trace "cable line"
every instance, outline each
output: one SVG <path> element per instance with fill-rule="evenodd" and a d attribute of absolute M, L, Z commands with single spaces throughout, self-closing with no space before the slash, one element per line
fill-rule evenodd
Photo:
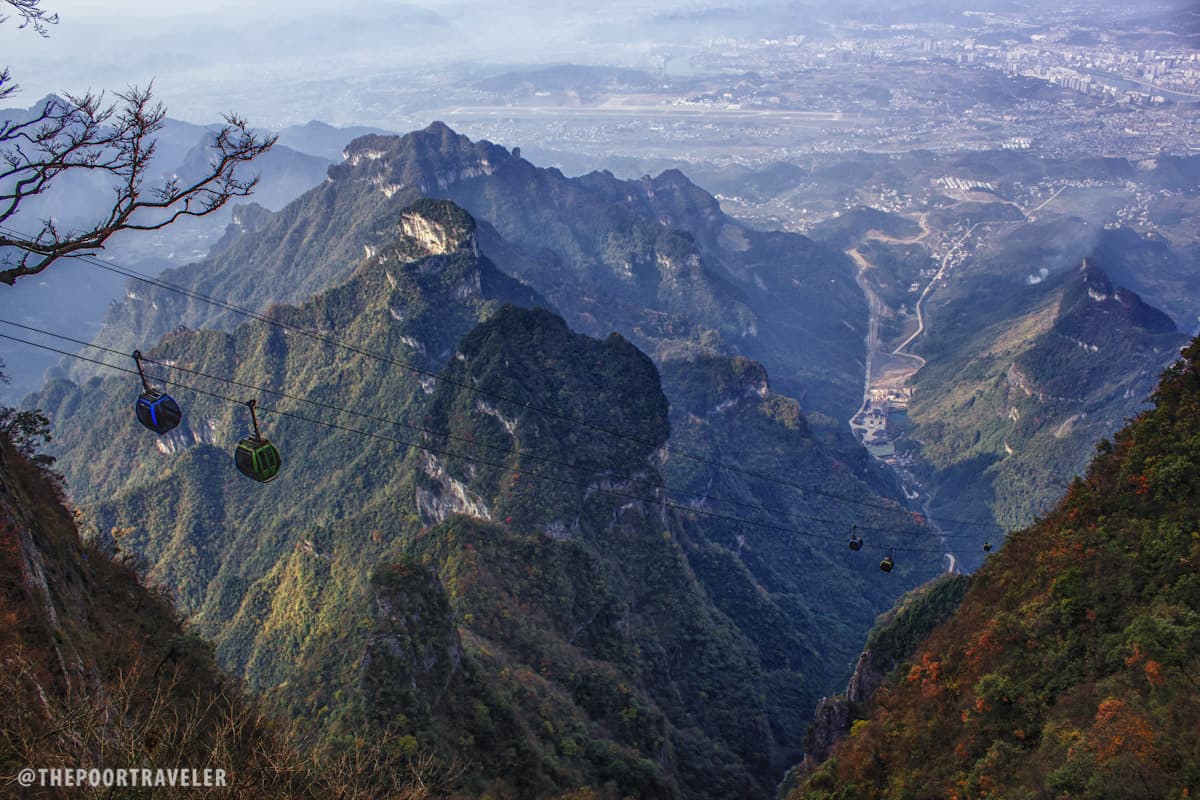
<path fill-rule="evenodd" d="M 552 457 L 498 446 L 443 432 L 400 420 L 371 414 L 271 388 L 251 384 L 143 356 L 139 353 L 140 361 L 189 374 L 198 377 L 222 382 L 242 388 L 273 394 L 283 398 L 306 403 L 325 409 L 419 432 L 506 454 L 564 467 L 595 477 L 604 477 L 639 483 L 674 494 L 743 507 L 769 514 L 788 516 L 796 512 L 765 506 L 760 504 L 674 487 L 664 482 L 590 468 Z M 120 356 L 128 355 L 118 350 L 9 320 L 0 319 L 1 323 Z M 893 528 L 864 526 L 864 529 L 886 531 Z M 890 509 L 894 513 L 908 513 L 901 506 Z"/>
<path fill-rule="evenodd" d="M 531 477 L 645 503 L 700 516 L 792 534 L 808 538 L 840 542 L 840 537 L 813 532 L 762 521 L 754 520 L 685 505 L 661 498 L 649 498 L 611 488 L 590 485 L 556 475 L 541 473 L 398 438 L 325 421 L 270 406 L 257 406 L 261 410 L 335 430 L 346 432 L 500 469 Z M 47 345 L 0 333 L 0 338 L 24 344 L 133 375 L 139 375 L 137 371 Z M 180 387 L 210 397 L 241 405 L 245 401 L 178 381 L 159 378 L 160 382 Z M 944 549 L 886 546 L 879 545 L 873 548 L 924 554 L 944 555 Z M 843 527 L 845 523 L 813 517 L 813 521 Z"/>
<path fill-rule="evenodd" d="M 775 508 L 758 503 L 729 498 L 672 486 L 665 482 L 586 467 L 556 458 L 485 443 L 396 419 L 370 414 L 308 397 L 206 373 L 176 364 L 149 358 L 135 351 L 135 359 L 195 376 L 316 406 L 321 408 L 419 432 L 424 434 L 447 439 L 513 456 L 530 459 L 568 468 L 594 477 L 607 477 L 634 483 L 642 483 L 653 488 L 677 495 L 683 495 L 697 500 L 728 504 L 782 517 L 837 524 L 833 521 L 784 509 Z M 123 357 L 127 355 L 122 351 L 9 320 L 0 319 L 0 323 Z M 889 509 L 863 502 L 858 505 L 862 508 L 903 514 L 912 513 L 898 505 Z M 939 531 L 943 538 L 975 538 L 970 534 Z M 862 525 L 863 530 L 890 531 L 891 527 Z"/>
<path fill-rule="evenodd" d="M 84 255 L 77 258 L 112 273 L 149 284 L 272 326 L 308 338 L 479 394 L 596 431 L 645 446 L 656 447 L 653 442 L 557 410 L 477 387 L 431 370 L 350 344 L 336 338 L 298 327 L 205 294 L 151 277 L 131 268 L 104 262 L 94 256 Z M 870 506 L 882 510 L 895 510 L 887 506 L 867 503 L 791 482 L 772 475 L 745 468 L 721 459 L 709 457 L 666 444 L 664 451 L 682 458 L 791 488 L 798 491 L 860 506 Z M 998 523 L 940 517 L 941 521 L 963 527 L 1002 530 Z"/>

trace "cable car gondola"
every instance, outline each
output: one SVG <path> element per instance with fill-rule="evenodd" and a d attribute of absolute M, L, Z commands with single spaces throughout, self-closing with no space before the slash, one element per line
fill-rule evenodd
<path fill-rule="evenodd" d="M 860 551 L 863 545 L 863 542 L 861 537 L 857 535 L 857 526 L 853 526 L 851 536 L 848 545 L 852 551 Z"/>
<path fill-rule="evenodd" d="M 137 399 L 135 406 L 136 417 L 140 424 L 160 435 L 164 435 L 179 425 L 182 418 L 182 410 L 176 401 L 168 394 L 158 392 L 151 387 L 145 375 L 141 362 L 142 355 L 139 350 L 135 350 L 132 355 L 135 360 L 144 390 Z"/>
<path fill-rule="evenodd" d="M 881 561 L 879 566 L 880 570 L 886 573 L 890 573 L 894 567 L 893 550 L 889 547 L 889 554 Z"/>
<path fill-rule="evenodd" d="M 992 548 L 990 541 L 985 541 L 982 547 L 984 552 L 990 552 Z"/>
<path fill-rule="evenodd" d="M 250 409 L 254 430 L 254 436 L 241 439 L 235 451 L 235 463 L 239 472 L 261 483 L 269 482 L 277 476 L 281 466 L 281 457 L 276 447 L 268 440 L 261 436 L 256 415 L 256 399 L 251 399 L 245 403 Z"/>

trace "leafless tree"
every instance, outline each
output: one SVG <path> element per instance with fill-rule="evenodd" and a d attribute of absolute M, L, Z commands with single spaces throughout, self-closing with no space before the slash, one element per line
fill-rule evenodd
<path fill-rule="evenodd" d="M 39 7 L 41 0 L 4 0 L 5 4 L 12 8 L 21 18 L 20 28 L 32 26 L 35 31 L 43 36 L 49 36 L 48 25 L 57 24 L 58 20 L 57 14 L 52 14 Z M 9 18 L 5 15 L 0 13 L 0 24 Z"/>
<path fill-rule="evenodd" d="M 32 27 L 34 31 L 44 37 L 49 37 L 49 25 L 58 24 L 58 18 L 56 14 L 51 14 L 39 7 L 41 0 L 2 0 L 3 4 L 15 10 L 22 20 L 18 28 Z M 8 66 L 0 67 L 0 100 L 4 100 L 15 92 L 17 87 L 12 81 Z M 10 18 L 6 15 L 0 12 L 0 25 Z"/>
<path fill-rule="evenodd" d="M 11 286 L 18 278 L 40 273 L 60 258 L 92 254 L 114 234 L 123 230 L 159 230 L 184 217 L 201 217 L 215 212 L 232 198 L 250 195 L 259 177 L 245 176 L 238 169 L 273 146 L 276 136 L 255 134 L 239 116 L 226 114 L 224 126 L 212 134 L 209 168 L 197 179 L 182 183 L 175 176 L 155 186 L 145 185 L 156 144 L 155 133 L 163 127 L 165 108 L 154 100 L 151 88 L 132 88 L 107 103 L 103 92 L 49 99 L 25 121 L 0 121 L 0 281 Z M 41 220 L 35 233 L 21 234 L 8 225 L 25 200 L 48 191 L 58 177 L 69 172 L 92 172 L 110 177 L 115 194 L 110 210 L 94 223 L 82 229 L 61 229 L 51 217 Z M 16 10 L 24 26 L 48 36 L 48 25 L 59 21 L 39 7 L 41 0 L 1 0 Z M 15 91 L 8 68 L 0 70 L 0 101 Z"/>

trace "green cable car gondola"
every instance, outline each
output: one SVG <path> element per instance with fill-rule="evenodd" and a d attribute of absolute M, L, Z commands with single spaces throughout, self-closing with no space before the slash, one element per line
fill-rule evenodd
<path fill-rule="evenodd" d="M 269 482 L 277 476 L 281 466 L 281 457 L 277 448 L 268 440 L 261 436 L 256 415 L 256 399 L 251 399 L 245 403 L 250 408 L 255 436 L 241 439 L 235 451 L 235 463 L 239 471 L 246 476 L 263 483 Z"/>
<path fill-rule="evenodd" d="M 167 393 L 159 392 L 151 387 L 145 375 L 141 362 L 142 355 L 139 350 L 135 350 L 132 355 L 135 360 L 143 386 L 143 391 L 139 396 L 135 404 L 135 414 L 139 423 L 160 435 L 164 435 L 179 425 L 182 419 L 182 410 L 176 401 Z"/>
<path fill-rule="evenodd" d="M 880 570 L 886 573 L 890 573 L 894 567 L 893 550 L 889 547 L 889 554 L 881 561 L 879 566 Z"/>

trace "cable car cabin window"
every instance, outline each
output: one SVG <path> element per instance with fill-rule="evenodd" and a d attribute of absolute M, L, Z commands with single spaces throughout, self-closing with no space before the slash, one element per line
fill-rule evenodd
<path fill-rule="evenodd" d="M 166 433 L 178 426 L 182 418 L 182 412 L 180 406 L 170 395 L 161 393 L 152 390 L 141 393 L 135 405 L 136 417 L 143 426 L 161 435 Z"/>
<path fill-rule="evenodd" d="M 235 463 L 238 470 L 248 477 L 260 482 L 268 482 L 274 479 L 277 475 L 281 466 L 281 457 L 276 447 L 267 440 L 249 438 L 241 440 L 235 452 Z"/>

